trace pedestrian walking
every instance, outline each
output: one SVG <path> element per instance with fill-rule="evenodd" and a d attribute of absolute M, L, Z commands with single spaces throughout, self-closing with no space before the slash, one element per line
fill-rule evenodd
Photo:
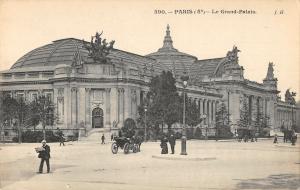
<path fill-rule="evenodd" d="M 295 146 L 296 141 L 297 137 L 294 130 L 292 132 L 291 139 L 292 145 Z"/>
<path fill-rule="evenodd" d="M 172 133 L 169 138 L 169 141 L 171 149 L 171 154 L 174 154 L 175 153 L 174 148 L 175 150 L 176 140 L 176 139 L 174 135 Z"/>
<path fill-rule="evenodd" d="M 259 134 L 257 131 L 255 134 L 255 141 L 256 143 L 259 135 Z"/>
<path fill-rule="evenodd" d="M 114 139 L 114 135 L 112 133 L 111 135 L 111 141 L 115 140 Z"/>
<path fill-rule="evenodd" d="M 105 138 L 104 134 L 102 134 L 101 141 L 102 141 L 101 144 L 105 144 Z"/>
<path fill-rule="evenodd" d="M 39 168 L 39 173 L 43 173 L 43 168 L 44 162 L 46 162 L 47 168 L 47 173 L 51 172 L 50 171 L 50 160 L 49 162 L 50 156 L 50 146 L 46 144 L 46 140 L 43 140 L 42 143 L 42 147 L 36 148 L 36 150 L 39 154 L 38 153 L 38 158 L 42 159 L 41 160 Z"/>
<path fill-rule="evenodd" d="M 167 144 L 168 140 L 164 134 L 163 137 L 162 137 L 160 146 L 161 148 L 161 154 L 168 154 L 168 145 Z"/>
<path fill-rule="evenodd" d="M 60 147 L 61 145 L 65 146 L 64 141 L 65 141 L 63 132 L 58 128 L 58 129 L 57 133 L 59 137 Z"/>
<path fill-rule="evenodd" d="M 273 143 L 276 143 L 274 144 L 278 143 L 278 139 L 277 134 L 275 134 Z"/>
<path fill-rule="evenodd" d="M 286 143 L 287 141 L 287 133 L 284 129 L 283 134 L 284 134 L 283 138 L 283 142 Z"/>

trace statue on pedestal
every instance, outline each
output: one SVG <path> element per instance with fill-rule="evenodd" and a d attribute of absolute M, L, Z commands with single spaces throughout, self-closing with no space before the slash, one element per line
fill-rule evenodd
<path fill-rule="evenodd" d="M 290 88 L 289 90 L 288 88 L 285 94 L 285 102 L 289 103 L 290 104 L 295 105 L 296 102 L 294 96 L 295 98 L 296 94 L 295 92 L 290 92 Z"/>
<path fill-rule="evenodd" d="M 240 52 L 240 50 L 235 46 L 233 46 L 233 49 L 227 53 L 226 57 L 230 62 L 235 63 L 237 64 L 238 62 L 238 52 Z"/>
<path fill-rule="evenodd" d="M 100 33 L 96 32 L 96 35 L 91 37 L 91 41 L 90 43 L 86 42 L 83 39 L 83 46 L 88 50 L 89 54 L 88 54 L 95 62 L 102 63 L 109 63 L 109 59 L 107 56 L 112 49 L 115 42 L 114 40 L 109 43 L 106 42 L 106 38 L 102 40 L 101 36 L 103 32 Z"/>

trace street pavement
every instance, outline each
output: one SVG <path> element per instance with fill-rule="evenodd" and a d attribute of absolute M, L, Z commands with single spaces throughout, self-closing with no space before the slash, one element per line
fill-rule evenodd
<path fill-rule="evenodd" d="M 159 142 L 147 142 L 141 145 L 141 152 L 124 155 L 123 150 L 119 150 L 118 154 L 111 154 L 110 143 L 103 145 L 99 142 L 67 142 L 65 146 L 59 146 L 59 143 L 49 143 L 51 150 L 51 171 L 48 175 L 44 164 L 44 174 L 37 174 L 39 162 L 34 148 L 41 145 L 28 143 L 20 144 L 0 144 L 0 190 L 33 190 L 37 189 L 50 190 L 97 190 L 101 189 L 110 190 L 149 190 L 200 189 L 296 189 L 300 189 L 300 147 L 299 140 L 295 147 L 288 143 L 273 144 L 271 139 L 245 143 L 233 141 L 227 141 L 217 142 L 212 140 L 206 141 L 199 141 L 195 140 L 187 141 L 187 156 L 180 155 L 180 141 L 176 142 L 175 154 L 161 155 Z"/>

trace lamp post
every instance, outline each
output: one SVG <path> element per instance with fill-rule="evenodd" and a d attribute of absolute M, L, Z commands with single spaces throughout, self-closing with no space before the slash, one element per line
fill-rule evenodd
<path fill-rule="evenodd" d="M 186 73 L 183 74 L 185 75 L 181 77 L 181 79 L 183 82 L 183 126 L 182 130 L 181 147 L 181 155 L 187 155 L 186 148 L 186 134 L 185 117 L 186 116 L 185 113 L 186 112 L 185 109 L 186 109 L 185 102 L 185 88 L 187 87 L 188 79 L 189 81 L 189 76 L 186 75 Z"/>
<path fill-rule="evenodd" d="M 147 133 L 146 128 L 147 126 L 146 121 L 146 117 L 147 107 L 145 104 L 144 108 L 145 116 L 144 120 L 145 118 L 144 124 L 145 124 L 144 128 L 145 126 L 144 131 L 144 138 L 146 139 L 144 139 L 146 143 L 147 137 Z"/>
<path fill-rule="evenodd" d="M 292 129 L 294 129 L 294 106 L 296 105 L 292 104 Z"/>

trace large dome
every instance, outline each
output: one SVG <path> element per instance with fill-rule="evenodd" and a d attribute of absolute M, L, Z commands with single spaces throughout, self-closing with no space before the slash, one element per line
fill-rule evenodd
<path fill-rule="evenodd" d="M 72 38 L 66 38 L 68 39 L 64 39 L 53 41 L 53 43 L 37 48 L 33 50 L 26 54 L 18 60 L 17 61 L 11 68 L 12 69 L 26 67 L 32 67 L 51 66 L 55 66 L 61 64 L 72 65 L 76 55 L 78 54 L 82 57 L 87 57 L 88 55 L 88 51 L 83 47 L 83 43 L 81 40 Z"/>

